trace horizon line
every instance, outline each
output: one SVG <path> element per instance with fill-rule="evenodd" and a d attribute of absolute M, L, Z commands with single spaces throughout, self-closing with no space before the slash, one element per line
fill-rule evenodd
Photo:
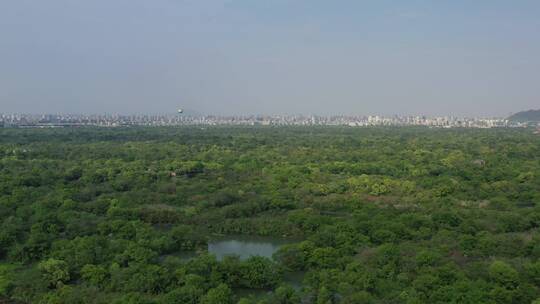
<path fill-rule="evenodd" d="M 157 116 L 202 117 L 289 117 L 293 116 L 308 117 L 368 117 L 372 116 L 385 117 L 449 117 L 472 118 L 506 118 L 518 113 L 532 111 L 540 111 L 540 109 L 529 109 L 510 113 L 505 116 L 500 115 L 496 116 L 491 115 L 468 115 L 440 114 L 434 115 L 417 113 L 415 114 L 384 114 L 370 113 L 360 114 L 356 113 L 346 114 L 340 113 L 326 114 L 304 113 L 243 113 L 227 114 L 205 113 L 199 113 L 195 111 L 188 111 L 183 113 L 171 112 L 147 112 L 131 113 L 109 112 L 96 113 L 86 112 L 62 112 L 50 113 L 44 112 L 40 113 L 16 112 L 0 112 L 0 116 L 10 116 L 14 115 L 19 116 L 99 116 Z"/>

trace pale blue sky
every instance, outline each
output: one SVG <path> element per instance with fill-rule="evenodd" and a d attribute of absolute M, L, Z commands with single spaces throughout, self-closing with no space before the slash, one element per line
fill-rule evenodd
<path fill-rule="evenodd" d="M 1 0 L 0 5 L 0 112 L 55 113 L 173 113 L 178 106 L 205 113 L 224 114 L 268 113 L 363 114 L 403 114 L 504 116 L 511 112 L 540 107 L 540 1 L 476 0 L 430 1 L 371 1 L 263 0 L 257 1 L 194 0 Z"/>

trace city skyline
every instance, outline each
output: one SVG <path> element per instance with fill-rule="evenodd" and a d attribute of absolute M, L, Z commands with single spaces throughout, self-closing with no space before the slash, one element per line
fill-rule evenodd
<path fill-rule="evenodd" d="M 168 114 L 164 115 L 110 115 L 54 114 L 47 115 L 43 114 L 32 115 L 26 114 L 0 114 L 0 127 L 27 127 L 34 128 L 94 126 L 101 127 L 146 126 L 235 126 L 337 126 L 359 127 L 380 126 L 392 126 L 396 127 L 417 126 L 444 128 L 492 128 L 525 127 L 540 127 L 540 122 L 520 122 L 502 118 L 462 117 L 444 116 L 440 117 L 418 116 L 407 116 L 351 115 L 331 115 L 327 116 L 311 115 L 247 115 L 227 116 L 201 115 L 197 116 Z"/>

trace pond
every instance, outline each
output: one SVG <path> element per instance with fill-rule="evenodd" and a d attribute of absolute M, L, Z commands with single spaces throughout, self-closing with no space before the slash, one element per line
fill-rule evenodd
<path fill-rule="evenodd" d="M 215 255 L 218 260 L 222 260 L 225 256 L 232 255 L 238 255 L 242 261 L 252 256 L 261 256 L 271 259 L 273 255 L 281 246 L 297 242 L 293 240 L 287 240 L 282 238 L 270 237 L 246 236 L 226 236 L 228 237 L 219 238 L 209 242 L 208 245 L 208 252 Z"/>
<path fill-rule="evenodd" d="M 282 246 L 288 244 L 296 243 L 299 241 L 274 237 L 244 236 L 227 236 L 225 237 L 216 239 L 208 243 L 208 252 L 216 256 L 217 260 L 221 260 L 226 256 L 235 255 L 239 256 L 242 261 L 252 256 L 260 256 L 272 259 L 272 255 Z M 298 291 L 301 287 L 305 272 L 287 272 L 284 277 L 284 282 L 289 284 Z M 253 296 L 257 299 L 268 293 L 267 290 L 239 289 L 234 292 L 241 296 Z"/>
<path fill-rule="evenodd" d="M 230 236 L 218 237 L 208 243 L 208 252 L 216 256 L 217 259 L 221 261 L 226 256 L 234 255 L 239 256 L 241 260 L 245 260 L 252 256 L 260 256 L 272 259 L 272 255 L 282 246 L 288 244 L 296 243 L 300 240 L 287 239 L 276 237 L 244 236 Z M 288 272 L 284 274 L 284 282 L 289 284 L 298 291 L 301 287 L 305 272 Z M 257 298 L 264 296 L 270 291 L 266 290 L 245 289 L 238 289 L 234 291 L 240 296 L 253 296 Z M 181 252 L 173 255 L 186 261 L 197 256 L 197 252 Z"/>

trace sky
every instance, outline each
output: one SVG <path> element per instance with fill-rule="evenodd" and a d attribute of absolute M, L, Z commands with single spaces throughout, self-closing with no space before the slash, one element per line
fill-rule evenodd
<path fill-rule="evenodd" d="M 258 0 L 0 0 L 0 113 L 88 113 L 97 114 L 174 113 L 178 107 L 202 114 L 230 115 L 235 114 L 410 115 L 505 116 L 514 112 L 540 107 L 540 1 L 534 0 L 427 0 L 423 1 L 355 0 Z"/>

